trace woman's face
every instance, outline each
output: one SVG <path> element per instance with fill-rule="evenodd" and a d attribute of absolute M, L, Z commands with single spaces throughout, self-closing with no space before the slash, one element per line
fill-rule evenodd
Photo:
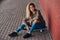
<path fill-rule="evenodd" d="M 30 11 L 32 11 L 32 13 L 35 9 L 36 8 L 32 5 L 30 5 Z"/>

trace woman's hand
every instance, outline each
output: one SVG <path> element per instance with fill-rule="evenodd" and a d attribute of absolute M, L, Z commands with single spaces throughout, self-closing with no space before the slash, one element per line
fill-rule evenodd
<path fill-rule="evenodd" d="M 36 19 L 37 20 L 32 21 L 35 23 L 40 22 L 40 21 Z"/>

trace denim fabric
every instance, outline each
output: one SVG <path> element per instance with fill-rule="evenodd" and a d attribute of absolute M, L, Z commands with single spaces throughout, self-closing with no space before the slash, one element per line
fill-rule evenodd
<path fill-rule="evenodd" d="M 41 22 L 42 23 L 38 22 L 40 23 L 32 23 L 31 28 L 30 26 L 30 31 L 31 33 L 34 29 L 38 28 L 43 29 L 41 28 L 45 28 L 45 24 Z M 17 28 L 16 32 L 18 32 L 22 29 L 24 29 L 25 25 L 26 24 L 22 24 Z"/>

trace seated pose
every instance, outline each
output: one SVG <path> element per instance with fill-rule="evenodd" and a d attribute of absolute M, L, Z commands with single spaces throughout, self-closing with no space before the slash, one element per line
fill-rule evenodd
<path fill-rule="evenodd" d="M 24 38 L 28 38 L 32 36 L 32 34 L 31 34 L 34 29 L 37 28 L 42 28 L 40 29 L 45 28 L 45 22 L 40 12 L 40 10 L 37 10 L 34 3 L 29 3 L 26 8 L 26 16 L 27 17 L 23 18 L 22 24 L 16 29 L 17 30 L 9 34 L 10 37 L 14 37 L 18 35 L 18 32 L 25 28 L 26 26 L 27 33 L 22 37 Z"/>

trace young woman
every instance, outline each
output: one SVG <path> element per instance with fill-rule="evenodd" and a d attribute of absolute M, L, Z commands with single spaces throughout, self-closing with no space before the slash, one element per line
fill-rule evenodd
<path fill-rule="evenodd" d="M 32 34 L 31 34 L 34 29 L 37 28 L 42 28 L 40 29 L 45 28 L 45 22 L 40 12 L 40 10 L 37 10 L 34 3 L 29 3 L 26 8 L 26 16 L 23 20 L 21 25 L 17 28 L 15 32 L 13 32 L 10 34 L 9 35 L 10 37 L 14 37 L 18 35 L 18 32 L 22 30 L 22 28 L 23 30 L 25 26 L 27 30 L 27 33 L 22 37 L 24 38 L 28 38 L 32 36 Z"/>

